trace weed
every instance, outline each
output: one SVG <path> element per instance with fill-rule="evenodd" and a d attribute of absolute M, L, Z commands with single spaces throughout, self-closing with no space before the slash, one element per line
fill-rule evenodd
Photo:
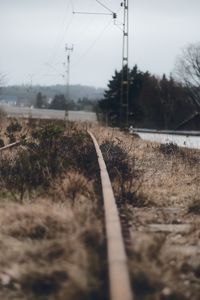
<path fill-rule="evenodd" d="M 0 109 L 0 124 L 3 122 L 6 116 L 6 115 L 5 111 L 1 108 Z"/>
<path fill-rule="evenodd" d="M 120 175 L 123 179 L 123 180 L 127 180 L 132 172 L 129 162 L 129 158 L 125 150 L 123 149 L 117 144 L 113 141 L 110 141 L 106 140 L 101 146 L 101 151 L 102 151 L 111 180 L 113 180 Z"/>
<path fill-rule="evenodd" d="M 64 126 L 55 125 L 50 123 L 42 127 L 36 128 L 31 133 L 32 138 L 29 141 L 23 140 L 23 148 L 18 151 L 15 158 L 5 157 L 2 156 L 0 160 L 0 183 L 2 187 L 8 190 L 13 194 L 13 198 L 18 201 L 22 201 L 26 191 L 30 194 L 31 191 L 39 187 L 47 188 L 56 177 L 62 176 L 63 173 L 67 171 L 73 170 L 84 175 L 89 178 L 96 178 L 97 174 L 98 174 L 96 154 L 90 137 L 85 133 L 73 128 L 73 130 L 66 135 Z M 74 193 L 72 185 L 70 192 L 72 198 L 74 199 L 77 192 L 77 186 L 74 185 Z M 11 132 L 15 129 L 19 131 L 20 127 L 16 123 L 12 123 L 12 125 L 8 131 Z M 83 190 L 84 187 L 79 186 Z"/>
<path fill-rule="evenodd" d="M 37 296 L 47 296 L 51 294 L 56 293 L 60 288 L 61 284 L 67 280 L 68 280 L 68 274 L 64 271 L 55 271 L 49 274 L 42 274 L 37 272 L 26 275 L 22 279 L 21 285 L 23 290 L 30 292 Z"/>
<path fill-rule="evenodd" d="M 20 123 L 16 120 L 12 121 L 11 122 L 8 126 L 7 126 L 5 134 L 8 138 L 9 139 L 9 143 L 17 142 L 16 141 L 16 133 L 19 133 L 22 129 L 22 127 Z"/>
<path fill-rule="evenodd" d="M 100 193 L 96 195 L 95 191 L 97 183 L 98 169 L 96 154 L 90 137 L 83 131 L 78 129 L 74 124 L 69 124 L 70 128 L 57 124 L 35 121 L 30 129 L 30 138 L 26 141 L 19 148 L 4 152 L 0 158 L 0 183 L 4 192 L 10 195 L 11 190 L 16 200 L 24 199 L 30 191 L 29 200 L 22 205 L 17 203 L 5 202 L 1 203 L 1 230 L 4 241 L 1 240 L 2 248 L 10 251 L 4 251 L 4 266 L 15 279 L 17 288 L 13 291 L 11 287 L 1 290 L 0 299 L 66 299 L 99 300 L 107 299 L 106 278 L 107 273 L 105 240 L 102 225 L 102 212 L 98 202 Z M 56 202 L 52 201 L 51 188 L 55 194 Z"/>
<path fill-rule="evenodd" d="M 199 198 L 195 198 L 189 206 L 188 208 L 188 212 L 191 213 L 198 215 L 200 215 L 200 200 Z"/>
<path fill-rule="evenodd" d="M 160 289 L 161 283 L 156 280 L 154 275 L 153 277 L 152 275 L 154 274 L 147 274 L 143 271 L 137 271 L 133 276 L 133 288 L 135 293 L 138 297 L 141 297 L 145 295 L 149 295 L 153 294 L 158 290 Z M 141 298 L 137 298 L 139 299 Z"/>
<path fill-rule="evenodd" d="M 169 143 L 164 144 L 160 144 L 158 147 L 158 149 L 162 154 L 167 155 L 173 155 L 182 153 L 182 152 L 179 146 L 176 144 L 172 142 Z"/>
<path fill-rule="evenodd" d="M 165 290 L 168 291 L 165 289 L 164 288 L 163 292 L 160 297 L 160 300 L 186 300 L 186 298 L 181 292 L 171 291 L 169 289 L 169 292 L 165 292 Z"/>
<path fill-rule="evenodd" d="M 50 176 L 49 172 L 48 167 L 42 162 L 33 154 L 25 150 L 23 150 L 18 152 L 17 158 L 12 158 L 8 157 L 0 160 L 0 172 L 1 186 L 11 192 L 15 200 L 20 201 L 22 200 L 26 191 L 30 191 L 34 188 L 42 184 L 47 185 Z"/>
<path fill-rule="evenodd" d="M 124 203 L 130 203 L 137 206 L 144 206 L 144 199 L 140 199 L 137 195 L 137 189 L 134 189 L 135 183 L 140 177 L 139 171 L 136 171 L 134 158 L 130 159 L 130 158 L 126 150 L 122 146 L 120 141 L 117 143 L 113 141 L 106 141 L 101 145 L 101 148 L 105 161 L 111 181 L 113 182 L 113 186 L 116 196 L 115 194 L 118 204 L 120 205 Z"/>
<path fill-rule="evenodd" d="M 0 148 L 5 146 L 4 141 L 1 137 L 0 140 Z"/>
<path fill-rule="evenodd" d="M 199 278 L 200 278 L 200 264 L 199 264 L 193 269 L 195 270 L 193 270 L 196 277 Z"/>
<path fill-rule="evenodd" d="M 91 139 L 86 132 L 77 131 L 71 135 L 65 138 L 66 152 L 66 157 L 65 162 L 70 164 L 71 169 L 80 173 L 80 172 L 88 178 L 90 179 L 94 178 L 95 179 L 98 174 L 98 169 L 97 158 L 95 150 Z"/>
<path fill-rule="evenodd" d="M 182 148 L 177 145 L 177 144 L 172 143 L 169 143 L 165 144 L 161 144 L 157 147 L 158 151 L 167 157 L 168 156 L 169 158 L 173 158 L 173 157 L 180 160 L 183 163 L 187 164 L 192 167 L 198 164 L 199 164 L 199 156 L 197 152 L 196 154 L 196 151 L 192 149 Z"/>
<path fill-rule="evenodd" d="M 148 202 L 146 198 L 142 193 L 138 193 L 137 189 L 135 192 L 130 190 L 126 192 L 125 191 L 123 196 L 124 202 L 139 208 L 140 207 L 146 207 L 148 204 Z M 120 201 L 119 199 L 118 201 Z"/>
<path fill-rule="evenodd" d="M 81 176 L 77 173 L 76 175 L 68 176 L 68 184 L 65 191 L 65 188 L 64 191 L 66 195 L 66 196 L 70 198 L 72 202 L 73 205 L 77 196 L 83 195 L 86 197 L 88 197 L 89 193 L 88 185 L 88 181 L 86 180 L 84 176 Z"/>

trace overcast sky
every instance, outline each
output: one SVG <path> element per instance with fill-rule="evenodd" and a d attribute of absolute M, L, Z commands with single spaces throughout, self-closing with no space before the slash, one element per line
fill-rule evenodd
<path fill-rule="evenodd" d="M 72 11 L 82 11 L 108 13 L 94 0 L 0 0 L 0 72 L 6 75 L 6 85 L 19 84 L 42 84 L 46 85 L 64 83 L 63 75 L 65 72 L 63 63 L 66 62 L 65 44 L 74 45 L 74 50 L 71 56 L 71 66 L 70 83 L 92 85 L 105 88 L 115 69 L 120 69 L 122 53 L 122 32 L 120 28 L 122 20 L 122 9 L 118 0 L 100 0 L 119 16 L 115 26 L 111 16 L 73 14 Z M 200 41 L 199 29 L 200 25 L 200 0 L 129 0 L 130 28 L 130 68 L 136 63 L 142 71 L 148 70 L 157 75 L 164 73 L 168 74 L 173 70 L 176 56 L 180 54 L 182 48 L 188 44 Z"/>

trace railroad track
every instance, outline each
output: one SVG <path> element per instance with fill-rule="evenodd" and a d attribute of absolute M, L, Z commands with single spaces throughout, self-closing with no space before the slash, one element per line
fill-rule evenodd
<path fill-rule="evenodd" d="M 96 151 L 98 159 L 102 188 L 103 199 L 104 203 L 105 217 L 105 224 L 107 240 L 107 247 L 109 275 L 109 284 L 110 300 L 133 300 L 134 298 L 133 293 L 131 287 L 130 278 L 128 269 L 127 256 L 125 251 L 125 247 L 122 234 L 122 230 L 120 222 L 119 215 L 113 191 L 110 180 L 104 160 L 101 151 L 97 142 L 94 136 L 91 132 L 88 132 L 92 138 Z"/>

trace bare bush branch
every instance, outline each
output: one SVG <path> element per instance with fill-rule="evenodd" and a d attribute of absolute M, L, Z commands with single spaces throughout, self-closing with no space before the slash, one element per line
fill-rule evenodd
<path fill-rule="evenodd" d="M 182 50 L 182 54 L 178 57 L 176 64 L 175 70 L 178 77 L 180 81 L 184 83 L 184 84 L 188 89 L 189 94 L 192 99 L 195 103 L 198 110 L 199 112 L 200 108 L 200 42 L 199 42 L 195 44 L 190 44 L 185 48 Z"/>

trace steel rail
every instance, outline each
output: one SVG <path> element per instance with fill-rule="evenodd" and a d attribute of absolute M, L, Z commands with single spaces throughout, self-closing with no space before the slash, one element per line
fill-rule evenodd
<path fill-rule="evenodd" d="M 131 287 L 130 279 L 128 267 L 128 262 L 122 235 L 122 231 L 119 216 L 117 207 L 113 191 L 110 180 L 104 160 L 101 151 L 97 142 L 93 134 L 89 130 L 88 132 L 92 139 L 96 150 L 99 165 L 104 205 L 105 221 L 106 232 L 107 238 L 107 246 L 109 282 L 109 286 L 110 300 L 133 300 L 134 298 L 133 293 Z"/>

